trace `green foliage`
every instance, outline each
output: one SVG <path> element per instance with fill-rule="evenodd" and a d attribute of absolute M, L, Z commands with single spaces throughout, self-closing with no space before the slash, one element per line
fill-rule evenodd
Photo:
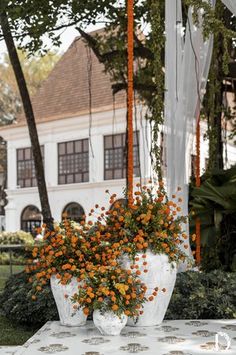
<path fill-rule="evenodd" d="M 3 60 L 0 64 L 1 79 L 0 82 L 0 125 L 10 124 L 14 121 L 21 111 L 21 101 L 14 73 L 10 63 L 9 56 L 5 53 Z M 60 56 L 55 52 L 50 51 L 43 57 L 39 56 L 29 57 L 29 52 L 24 52 L 19 50 L 18 54 L 25 77 L 29 91 L 32 96 L 36 93 L 40 86 L 43 80 L 45 80 L 57 61 L 59 60 Z"/>
<path fill-rule="evenodd" d="M 190 205 L 195 214 L 190 226 L 194 229 L 195 223 L 195 218 L 199 217 L 201 222 L 202 265 L 203 269 L 208 270 L 215 269 L 220 267 L 230 271 L 236 269 L 236 184 L 236 167 L 235 167 L 225 171 L 216 172 L 210 177 L 206 175 L 202 177 L 202 184 L 200 188 L 193 188 L 190 192 Z"/>
<path fill-rule="evenodd" d="M 34 326 L 38 326 L 42 325 L 49 320 L 58 320 L 58 315 L 54 299 L 49 285 L 45 286 L 43 290 L 38 296 L 36 301 L 33 301 L 31 298 L 32 285 L 28 281 L 28 275 L 25 274 L 25 272 L 21 272 L 10 277 L 6 283 L 5 288 L 0 296 L 0 310 L 2 314 L 15 323 L 17 323 Z"/>
<path fill-rule="evenodd" d="M 0 245 L 32 245 L 34 242 L 33 236 L 31 234 L 20 230 L 21 231 L 13 232 L 5 232 L 5 231 L 0 233 Z"/>
<path fill-rule="evenodd" d="M 20 111 L 21 104 L 19 98 L 13 91 L 9 85 L 9 84 L 5 82 L 1 79 L 0 82 L 0 93 L 1 91 L 0 100 L 0 124 L 3 125 L 12 123 L 16 118 L 17 115 Z"/>
<path fill-rule="evenodd" d="M 236 273 L 228 273 L 218 270 L 207 273 L 191 271 L 178 274 L 175 287 L 166 315 L 165 319 L 232 319 L 236 317 Z"/>

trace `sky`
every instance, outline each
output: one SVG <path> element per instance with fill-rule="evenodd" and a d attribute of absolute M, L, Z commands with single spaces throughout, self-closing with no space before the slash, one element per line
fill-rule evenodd
<path fill-rule="evenodd" d="M 59 50 L 61 53 L 65 52 L 73 41 L 75 37 L 77 37 L 79 34 L 77 30 L 73 27 L 71 27 L 61 32 L 61 39 L 62 43 L 59 49 Z M 0 41 L 0 61 L 1 61 L 3 54 L 6 53 L 6 48 L 4 40 Z M 89 27 L 85 30 L 89 32 L 100 28 L 103 27 L 100 22 L 100 24 L 88 26 Z M 51 47 L 51 46 L 48 41 L 44 42 L 47 43 L 50 49 L 52 49 L 55 47 Z M 58 50 L 57 46 L 56 49 Z"/>

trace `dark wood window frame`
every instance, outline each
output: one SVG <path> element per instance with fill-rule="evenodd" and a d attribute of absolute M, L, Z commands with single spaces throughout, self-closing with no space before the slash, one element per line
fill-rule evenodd
<path fill-rule="evenodd" d="M 79 203 L 75 202 L 69 202 L 64 208 L 62 214 L 62 220 L 65 218 L 71 220 L 75 221 L 75 222 L 79 223 L 83 220 L 84 220 L 85 213 L 84 209 Z M 66 216 L 63 215 L 67 214 L 66 215 Z"/>
<path fill-rule="evenodd" d="M 127 152 L 126 147 L 126 133 L 121 133 L 117 134 L 113 134 L 104 136 L 104 180 L 122 179 L 126 178 L 126 156 Z M 140 141 L 139 136 L 139 131 L 134 131 L 134 143 L 133 147 L 134 151 L 134 176 L 139 178 L 140 174 L 139 141 Z"/>
<path fill-rule="evenodd" d="M 89 142 L 88 137 L 84 139 L 75 140 L 63 142 L 58 143 L 58 184 L 69 184 L 74 183 L 89 182 Z"/>
<path fill-rule="evenodd" d="M 36 206 L 32 205 L 27 205 L 23 210 L 21 214 L 21 230 L 31 233 L 32 235 L 36 235 L 37 234 L 35 229 L 41 226 L 42 222 L 41 212 L 39 210 Z M 33 211 L 35 214 L 35 216 L 30 215 L 30 213 Z M 26 215 L 28 211 L 29 217 L 28 215 L 26 219 Z"/>
<path fill-rule="evenodd" d="M 17 185 L 21 188 L 36 187 L 37 183 L 35 171 L 34 159 L 33 158 L 32 147 L 27 147 L 23 148 L 19 148 L 16 150 L 17 162 Z M 41 146 L 41 151 L 43 159 L 44 161 L 44 146 Z"/>

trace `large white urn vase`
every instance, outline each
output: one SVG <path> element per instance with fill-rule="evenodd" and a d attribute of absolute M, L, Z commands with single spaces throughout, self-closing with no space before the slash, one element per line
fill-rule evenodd
<path fill-rule="evenodd" d="M 82 309 L 74 309 L 74 304 L 71 300 L 71 298 L 78 290 L 79 283 L 75 277 L 72 278 L 69 284 L 63 286 L 56 277 L 57 276 L 53 275 L 50 280 L 52 292 L 57 306 L 58 311 L 61 324 L 67 326 L 83 326 L 86 322 L 87 316 L 84 314 Z"/>
<path fill-rule="evenodd" d="M 153 294 L 155 288 L 158 287 L 158 291 L 157 294 L 152 301 L 145 302 L 142 310 L 143 312 L 136 321 L 130 318 L 128 320 L 128 325 L 133 326 L 153 326 L 161 324 L 163 320 L 168 307 L 175 283 L 176 279 L 177 268 L 175 263 L 170 263 L 167 254 L 154 254 L 148 250 L 145 254 L 146 258 L 143 258 L 141 253 L 136 256 L 139 260 L 135 262 L 141 272 L 140 278 L 147 288 L 145 295 L 147 299 Z M 132 263 L 128 256 L 123 256 L 123 267 L 129 270 Z M 142 264 L 147 261 L 147 266 Z M 143 272 L 144 270 L 148 270 L 148 272 Z"/>

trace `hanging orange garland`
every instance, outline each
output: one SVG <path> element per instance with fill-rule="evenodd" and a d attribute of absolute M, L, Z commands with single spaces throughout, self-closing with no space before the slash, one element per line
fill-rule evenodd
<path fill-rule="evenodd" d="M 127 79 L 128 83 L 127 96 L 127 129 L 128 135 L 127 140 L 128 144 L 127 151 L 127 174 L 128 204 L 131 205 L 133 200 L 133 65 L 134 53 L 133 55 L 134 50 L 133 46 L 134 34 L 133 35 L 134 27 L 134 19 L 133 4 L 134 6 L 133 0 L 127 0 L 127 15 L 128 23 L 127 34 L 128 46 L 127 44 L 128 50 L 128 68 Z"/>
<path fill-rule="evenodd" d="M 200 176 L 200 114 L 197 120 L 196 135 L 196 187 L 200 187 L 201 183 Z M 201 227 L 200 220 L 198 217 L 196 220 L 196 261 L 199 266 L 201 259 L 201 242 L 200 237 Z"/>

